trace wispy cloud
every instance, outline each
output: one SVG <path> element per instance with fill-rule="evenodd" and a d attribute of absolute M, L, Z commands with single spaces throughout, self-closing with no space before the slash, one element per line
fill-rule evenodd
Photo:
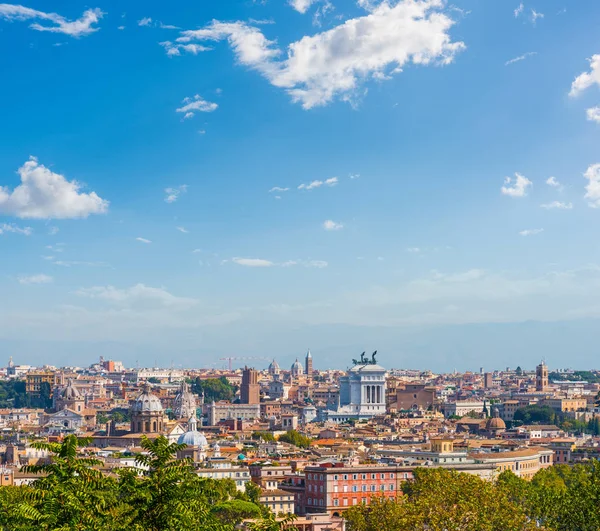
<path fill-rule="evenodd" d="M 176 230 L 177 230 L 182 233 L 186 234 L 190 232 L 189 231 L 183 227 L 178 226 L 177 228 L 176 226 Z"/>
<path fill-rule="evenodd" d="M 505 177 L 504 186 L 502 186 L 501 191 L 502 194 L 512 197 L 523 197 L 527 195 L 527 190 L 533 185 L 532 181 L 531 181 L 519 173 L 515 173 L 515 178 L 513 179 L 510 177 Z"/>
<path fill-rule="evenodd" d="M 326 220 L 323 224 L 323 228 L 327 231 L 334 231 L 341 230 L 344 226 L 342 223 L 336 222 L 332 220 Z"/>
<path fill-rule="evenodd" d="M 588 121 L 593 121 L 600 124 L 600 106 L 594 106 L 596 107 L 588 108 L 586 111 L 586 116 Z"/>
<path fill-rule="evenodd" d="M 23 276 L 18 276 L 18 282 L 25 285 L 34 284 L 47 284 L 53 282 L 53 277 L 49 276 L 45 274 L 35 274 L 37 275 Z"/>
<path fill-rule="evenodd" d="M 526 59 L 529 57 L 537 55 L 537 52 L 528 52 L 524 54 L 509 60 L 505 62 L 505 66 L 507 66 Z"/>
<path fill-rule="evenodd" d="M 421 249 L 418 247 L 411 247 L 406 249 L 408 253 L 417 254 L 421 253 Z"/>
<path fill-rule="evenodd" d="M 542 228 L 539 228 L 535 229 L 527 229 L 519 232 L 519 236 L 520 235 L 525 237 L 539 234 L 543 232 L 545 230 Z"/>
<path fill-rule="evenodd" d="M 194 116 L 196 112 L 213 112 L 218 108 L 218 104 L 204 100 L 200 95 L 196 94 L 193 98 L 187 97 L 181 102 L 185 105 L 176 109 L 176 113 L 184 113 L 183 120 L 188 119 Z"/>
<path fill-rule="evenodd" d="M 137 241 L 141 242 L 145 244 L 149 244 L 153 242 L 152 241 L 148 239 L 140 237 L 137 237 L 136 240 Z"/>
<path fill-rule="evenodd" d="M 187 193 L 188 185 L 180 185 L 176 187 L 171 187 L 164 189 L 165 195 L 164 201 L 168 203 L 173 203 L 177 201 L 181 195 Z"/>
<path fill-rule="evenodd" d="M 54 235 L 58 234 L 59 230 L 59 228 L 55 226 L 51 226 L 50 228 L 49 226 L 48 233 L 50 235 Z"/>
<path fill-rule="evenodd" d="M 148 17 L 145 17 L 137 21 L 138 26 L 147 27 L 152 26 L 153 23 L 152 18 Z"/>
<path fill-rule="evenodd" d="M 36 31 L 58 33 L 68 35 L 72 37 L 77 38 L 88 35 L 100 29 L 93 26 L 103 17 L 104 13 L 98 8 L 86 10 L 80 18 L 74 21 L 70 21 L 64 17 L 55 13 L 48 13 L 25 7 L 21 5 L 4 4 L 0 4 L 0 19 L 23 21 L 28 20 L 36 20 L 44 21 L 44 23 L 35 22 L 30 24 L 30 28 Z"/>
<path fill-rule="evenodd" d="M 561 190 L 564 188 L 562 184 L 553 176 L 551 176 L 545 181 L 548 186 Z"/>
<path fill-rule="evenodd" d="M 272 267 L 276 265 L 274 262 L 268 260 L 255 258 L 245 258 L 235 257 L 230 260 L 234 263 L 242 266 L 251 267 Z"/>
<path fill-rule="evenodd" d="M 573 208 L 573 204 L 571 202 L 565 203 L 567 202 L 553 201 L 552 202 L 540 205 L 542 207 L 540 208 L 549 209 L 553 209 L 570 210 Z"/>
<path fill-rule="evenodd" d="M 21 234 L 22 235 L 29 236 L 33 233 L 33 229 L 30 227 L 20 227 L 16 225 L 12 224 L 2 223 L 0 226 L 0 235 L 7 233 Z M 0 195 L 2 190 L 0 187 Z"/>
<path fill-rule="evenodd" d="M 517 18 L 522 14 L 524 10 L 524 6 L 523 2 L 521 2 L 518 7 L 514 9 L 513 13 L 515 18 Z"/>
<path fill-rule="evenodd" d="M 79 266 L 92 267 L 107 268 L 111 268 L 111 265 L 108 263 L 100 261 L 92 261 L 70 260 L 56 260 L 51 263 L 58 266 L 67 267 L 75 267 Z M 42 257 L 45 258 L 54 258 L 52 257 Z"/>
<path fill-rule="evenodd" d="M 328 186 L 330 187 L 335 186 L 338 182 L 338 177 L 334 177 L 328 179 L 324 181 L 318 180 L 311 181 L 313 182 L 300 184 L 297 188 L 300 190 L 310 190 L 324 186 Z"/>
<path fill-rule="evenodd" d="M 544 14 L 536 11 L 535 9 L 531 9 L 531 22 L 535 25 L 538 19 L 544 18 Z"/>
<path fill-rule="evenodd" d="M 231 262 L 235 264 L 247 267 L 263 268 L 278 267 L 288 268 L 290 267 L 297 266 L 322 269 L 328 266 L 328 262 L 321 260 L 289 260 L 282 262 L 275 262 L 266 259 L 252 258 L 245 258 L 235 257 L 230 260 L 224 260 L 220 263 L 224 264 Z"/>
<path fill-rule="evenodd" d="M 360 174 L 351 174 L 350 173 L 349 178 L 352 180 L 360 178 Z"/>
<path fill-rule="evenodd" d="M 275 186 L 268 191 L 268 193 L 279 192 L 285 192 L 290 190 L 289 188 L 285 187 L 285 188 L 277 186 Z"/>
<path fill-rule="evenodd" d="M 589 181 L 585 188 L 586 192 L 585 197 L 588 201 L 589 206 L 593 208 L 600 208 L 600 162 L 589 166 L 584 175 L 585 178 Z"/>

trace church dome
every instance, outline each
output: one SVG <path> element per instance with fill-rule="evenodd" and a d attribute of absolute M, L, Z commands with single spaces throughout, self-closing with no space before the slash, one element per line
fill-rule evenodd
<path fill-rule="evenodd" d="M 297 358 L 296 361 L 292 364 L 291 369 L 292 373 L 297 374 L 302 374 L 303 372 L 303 367 L 301 363 L 300 363 Z"/>
<path fill-rule="evenodd" d="M 499 417 L 499 413 L 497 409 L 498 408 L 494 408 L 493 413 L 493 417 L 489 419 L 486 423 L 486 430 L 491 431 L 497 431 L 506 429 L 506 425 L 504 421 Z"/>
<path fill-rule="evenodd" d="M 163 412 L 163 408 L 161 403 L 158 397 L 150 392 L 150 387 L 146 385 L 143 392 L 136 398 L 132 404 L 131 409 L 131 413 L 146 412 Z"/>
<path fill-rule="evenodd" d="M 193 446 L 197 447 L 201 450 L 208 448 L 208 443 L 206 437 L 202 433 L 197 431 L 197 420 L 195 416 L 191 416 L 188 422 L 188 431 L 180 436 L 178 440 L 178 444 L 185 444 L 188 446 Z"/>
<path fill-rule="evenodd" d="M 178 440 L 178 444 L 185 444 L 188 446 L 195 446 L 201 449 L 205 449 L 208 445 L 207 439 L 201 432 L 195 431 L 188 431 L 180 436 Z"/>
<path fill-rule="evenodd" d="M 273 359 L 268 368 L 268 372 L 272 374 L 278 373 L 280 371 L 280 367 L 278 363 L 277 363 L 275 359 Z"/>
<path fill-rule="evenodd" d="M 68 400 L 72 400 L 81 398 L 81 394 L 73 385 L 72 380 L 69 380 L 68 385 L 62 390 L 60 394 L 61 398 Z"/>

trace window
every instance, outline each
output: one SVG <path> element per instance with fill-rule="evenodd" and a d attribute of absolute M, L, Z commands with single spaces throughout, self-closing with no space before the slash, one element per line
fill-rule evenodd
<path fill-rule="evenodd" d="M 380 476 L 381 479 L 385 479 L 385 474 L 383 473 L 381 473 Z"/>
<path fill-rule="evenodd" d="M 323 480 L 324 478 L 323 474 L 320 475 L 320 480 Z"/>
<path fill-rule="evenodd" d="M 366 474 L 362 474 L 362 479 L 365 480 L 366 478 Z"/>
<path fill-rule="evenodd" d="M 357 480 L 358 476 L 357 474 L 353 474 L 353 480 Z"/>
<path fill-rule="evenodd" d="M 311 480 L 312 478 L 312 474 L 308 474 L 308 479 Z"/>
<path fill-rule="evenodd" d="M 309 484 L 308 489 L 309 492 L 312 492 L 312 484 Z"/>
<path fill-rule="evenodd" d="M 334 475 L 334 481 L 338 481 L 338 475 Z"/>
<path fill-rule="evenodd" d="M 312 498 L 309 497 L 308 500 L 308 505 L 312 505 Z"/>
<path fill-rule="evenodd" d="M 339 506 L 339 501 L 337 498 L 333 500 L 333 504 L 335 507 Z"/>
<path fill-rule="evenodd" d="M 362 485 L 362 492 L 366 492 L 367 491 L 367 487 L 366 485 Z"/>
<path fill-rule="evenodd" d="M 390 476 L 391 479 L 394 479 L 395 475 L 394 473 L 391 473 Z"/>
<path fill-rule="evenodd" d="M 348 492 L 348 486 L 346 485 L 343 486 L 343 491 L 344 493 Z"/>
<path fill-rule="evenodd" d="M 392 491 L 394 490 L 394 484 L 390 484 L 389 486 L 389 490 Z"/>
<path fill-rule="evenodd" d="M 366 504 L 367 502 L 367 498 L 363 497 L 362 500 L 362 504 Z"/>
<path fill-rule="evenodd" d="M 371 474 L 371 479 L 376 479 L 376 474 Z"/>
<path fill-rule="evenodd" d="M 381 485 L 380 488 L 381 491 L 385 491 L 385 485 Z"/>
<path fill-rule="evenodd" d="M 358 491 L 358 487 L 355 485 L 353 485 L 352 488 L 352 492 L 356 492 Z"/>
<path fill-rule="evenodd" d="M 353 498 L 353 505 L 357 505 L 357 498 Z"/>
<path fill-rule="evenodd" d="M 348 480 L 348 475 L 346 474 L 344 474 L 343 477 L 344 480 Z"/>
<path fill-rule="evenodd" d="M 348 505 L 348 499 L 344 499 L 343 501 L 343 505 L 346 506 Z"/>
<path fill-rule="evenodd" d="M 376 489 L 376 486 L 375 485 L 371 485 L 371 490 L 373 493 Z"/>

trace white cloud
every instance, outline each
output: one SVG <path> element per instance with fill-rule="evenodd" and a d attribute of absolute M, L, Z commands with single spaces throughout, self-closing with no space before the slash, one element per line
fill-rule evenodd
<path fill-rule="evenodd" d="M 514 17 L 517 18 L 521 15 L 524 9 L 524 4 L 521 2 L 518 7 L 514 10 Z"/>
<path fill-rule="evenodd" d="M 140 237 L 137 237 L 136 240 L 137 241 L 147 244 L 153 243 L 152 242 L 152 241 L 148 239 Z"/>
<path fill-rule="evenodd" d="M 104 262 L 96 261 L 58 260 L 51 262 L 55 265 L 66 267 L 80 266 L 93 267 L 100 267 L 102 268 L 107 267 L 111 267 L 109 263 Z M 52 259 L 54 257 L 44 257 L 45 259 L 48 258 Z"/>
<path fill-rule="evenodd" d="M 596 106 L 588 109 L 586 111 L 587 120 L 592 121 L 593 121 L 600 124 L 600 106 Z"/>
<path fill-rule="evenodd" d="M 563 187 L 559 181 L 553 176 L 551 176 L 545 181 L 547 185 L 553 187 L 553 188 L 562 189 Z"/>
<path fill-rule="evenodd" d="M 0 235 L 7 233 L 13 233 L 28 236 L 32 234 L 33 230 L 31 227 L 19 227 L 13 224 L 2 223 L 0 226 Z M 1 188 L 0 191 L 1 193 Z"/>
<path fill-rule="evenodd" d="M 55 258 L 54 256 L 42 255 L 42 257 L 41 258 L 45 260 L 50 261 L 54 260 Z"/>
<path fill-rule="evenodd" d="M 573 205 L 570 201 L 569 203 L 557 201 L 552 201 L 552 202 L 540 205 L 542 207 L 540 208 L 549 209 L 556 209 L 569 210 L 573 208 Z"/>
<path fill-rule="evenodd" d="M 194 43 L 182 44 L 174 43 L 170 41 L 164 41 L 159 43 L 165 50 L 168 56 L 180 56 L 182 51 L 195 55 L 199 53 L 205 51 L 209 51 L 213 49 L 210 47 L 202 46 Z"/>
<path fill-rule="evenodd" d="M 311 5 L 317 2 L 319 0 L 289 0 L 289 3 L 293 8 L 294 9 L 300 13 L 304 14 L 309 9 Z"/>
<path fill-rule="evenodd" d="M 235 257 L 230 260 L 239 265 L 250 267 L 271 267 L 277 264 L 268 260 L 253 258 L 243 258 Z"/>
<path fill-rule="evenodd" d="M 60 230 L 59 228 L 55 226 L 51 226 L 50 228 L 49 226 L 48 233 L 50 235 L 56 235 L 59 231 Z"/>
<path fill-rule="evenodd" d="M 198 303 L 195 299 L 183 297 L 178 297 L 173 295 L 163 288 L 155 288 L 139 283 L 129 288 L 121 289 L 110 286 L 99 286 L 88 288 L 82 288 L 76 291 L 75 294 L 84 297 L 102 300 L 122 306 L 147 306 L 149 303 L 159 307 L 166 307 L 183 309 L 190 308 Z"/>
<path fill-rule="evenodd" d="M 301 266 L 309 268 L 324 268 L 328 266 L 327 261 L 317 260 L 289 260 L 279 263 L 264 259 L 252 258 L 245 258 L 235 257 L 230 260 L 222 260 L 220 264 L 225 264 L 231 261 L 236 264 L 247 267 L 256 267 L 260 268 L 277 267 L 282 267 L 286 268 L 296 266 Z"/>
<path fill-rule="evenodd" d="M 539 234 L 543 232 L 544 231 L 543 227 L 538 229 L 527 229 L 519 232 L 519 235 L 526 237 L 526 236 L 530 236 Z"/>
<path fill-rule="evenodd" d="M 189 233 L 189 231 L 183 227 L 178 226 L 177 228 L 176 226 L 176 230 L 177 230 L 185 234 Z"/>
<path fill-rule="evenodd" d="M 152 18 L 148 17 L 145 17 L 138 21 L 138 26 L 151 26 L 152 24 Z"/>
<path fill-rule="evenodd" d="M 422 250 L 418 247 L 410 247 L 412 248 L 407 248 L 407 252 L 414 254 L 419 254 L 421 251 Z"/>
<path fill-rule="evenodd" d="M 284 188 L 277 186 L 275 186 L 268 191 L 268 193 L 279 192 L 284 192 L 289 191 L 289 188 Z"/>
<path fill-rule="evenodd" d="M 301 184 L 297 187 L 300 190 L 310 190 L 324 186 L 328 186 L 332 187 L 338 184 L 338 177 L 334 177 L 328 179 L 324 181 L 316 180 L 306 184 L 305 183 Z"/>
<path fill-rule="evenodd" d="M 600 54 L 596 54 L 589 59 L 590 67 L 590 72 L 585 72 L 576 77 L 572 84 L 569 95 L 573 97 L 577 96 L 590 87 L 595 84 L 600 85 Z"/>
<path fill-rule="evenodd" d="M 537 52 L 528 52 L 522 55 L 506 61 L 505 66 L 507 66 L 526 59 L 527 58 L 532 56 L 537 55 Z"/>
<path fill-rule="evenodd" d="M 544 18 L 544 14 L 539 12 L 535 11 L 535 9 L 531 9 L 531 20 L 534 25 L 536 24 L 538 18 Z"/>
<path fill-rule="evenodd" d="M 53 282 L 53 277 L 43 274 L 35 274 L 37 275 L 23 276 L 18 276 L 18 282 L 25 285 L 32 284 L 47 284 Z"/>
<path fill-rule="evenodd" d="M 584 175 L 584 177 L 590 182 L 585 186 L 586 191 L 585 198 L 589 200 L 589 205 L 593 208 L 600 208 L 600 163 L 595 163 L 597 164 L 590 165 Z"/>
<path fill-rule="evenodd" d="M 328 266 L 328 262 L 321 260 L 309 260 L 302 263 L 305 267 L 312 267 L 322 269 L 322 268 L 326 268 Z"/>
<path fill-rule="evenodd" d="M 177 187 L 170 187 L 165 189 L 164 191 L 166 195 L 164 201 L 168 203 L 172 203 L 178 200 L 180 195 L 185 194 L 187 191 L 188 186 L 184 184 Z"/>
<path fill-rule="evenodd" d="M 323 224 L 323 228 L 328 231 L 335 231 L 340 230 L 345 226 L 341 223 L 339 223 L 332 220 L 326 220 Z"/>
<path fill-rule="evenodd" d="M 123 30 L 125 29 L 125 26 L 118 26 L 117 29 L 122 31 Z"/>
<path fill-rule="evenodd" d="M 501 189 L 501 194 L 513 197 L 523 197 L 527 195 L 527 190 L 531 187 L 533 183 L 528 179 L 519 173 L 515 173 L 515 178 L 506 177 L 504 184 Z"/>
<path fill-rule="evenodd" d="M 350 173 L 349 178 L 352 180 L 360 178 L 360 174 L 351 174 Z"/>
<path fill-rule="evenodd" d="M 337 97 L 351 103 L 363 83 L 374 76 L 399 74 L 406 65 L 449 65 L 458 53 L 465 49 L 464 42 L 452 42 L 448 32 L 455 22 L 443 10 L 444 0 L 401 0 L 393 5 L 385 1 L 374 7 L 368 15 L 350 19 L 327 31 L 304 37 L 290 44 L 283 59 L 279 59 L 283 54 L 274 41 L 268 40 L 259 29 L 240 22 L 225 23 L 215 20 L 202 29 L 182 31 L 177 44 L 227 40 L 234 52 L 239 63 L 258 71 L 273 85 L 286 91 L 294 102 L 299 102 L 306 109 L 327 104 Z"/>
<path fill-rule="evenodd" d="M 34 21 L 29 27 L 34 30 L 65 34 L 76 38 L 88 35 L 98 30 L 98 28 L 93 26 L 103 17 L 104 13 L 99 8 L 86 10 L 80 18 L 74 21 L 70 21 L 62 16 L 55 13 L 48 13 L 25 7 L 21 5 L 4 4 L 0 4 L 0 19 L 6 19 L 10 21 L 16 20 L 20 21 L 31 20 L 37 20 L 44 21 L 55 25 L 43 25 Z"/>
<path fill-rule="evenodd" d="M 0 187 L 0 214 L 13 215 L 20 218 L 49 219 L 85 218 L 92 214 L 102 214 L 108 211 L 109 202 L 99 197 L 95 192 L 87 193 L 80 193 L 81 185 L 76 181 L 67 181 L 64 176 L 53 172 L 38 162 L 35 157 L 31 157 L 18 171 L 22 183 L 11 192 L 5 187 Z"/>
<path fill-rule="evenodd" d="M 186 97 L 183 101 L 184 105 L 181 107 L 176 109 L 176 113 L 184 113 L 184 119 L 186 119 L 194 116 L 196 112 L 211 112 L 215 111 L 219 107 L 216 103 L 205 101 L 200 95 L 196 94 L 193 98 Z"/>

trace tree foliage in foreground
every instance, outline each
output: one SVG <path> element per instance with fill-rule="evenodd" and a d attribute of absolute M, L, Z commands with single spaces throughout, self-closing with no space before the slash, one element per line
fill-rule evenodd
<path fill-rule="evenodd" d="M 403 489 L 405 495 L 396 500 L 392 499 L 378 498 L 369 505 L 353 506 L 344 513 L 349 531 L 530 531 L 542 529 L 546 531 L 600 531 L 600 463 L 592 460 L 589 464 L 573 466 L 559 465 L 539 471 L 530 483 L 509 471 L 503 472 L 495 482 L 481 480 L 476 476 L 443 469 L 415 469 L 415 480 L 405 483 Z"/>
<path fill-rule="evenodd" d="M 269 530 L 282 524 L 271 518 L 265 507 L 260 506 L 247 495 L 238 491 L 233 480 L 199 479 L 190 460 L 175 459 L 176 453 L 185 446 L 171 443 L 163 436 L 153 440 L 144 438 L 142 442 L 144 452 L 136 457 L 137 464 L 145 471 L 130 468 L 122 469 L 109 476 L 97 469 L 102 463 L 94 458 L 81 456 L 81 447 L 89 444 L 89 440 L 79 440 L 71 434 L 61 443 L 35 443 L 35 448 L 48 450 L 52 454 L 51 462 L 25 467 L 25 471 L 40 474 L 40 478 L 30 486 L 0 487 L 0 531 L 73 531 L 175 531 L 198 529 L 213 531 L 233 531 L 242 520 L 255 517 L 258 525 L 268 526 Z"/>

